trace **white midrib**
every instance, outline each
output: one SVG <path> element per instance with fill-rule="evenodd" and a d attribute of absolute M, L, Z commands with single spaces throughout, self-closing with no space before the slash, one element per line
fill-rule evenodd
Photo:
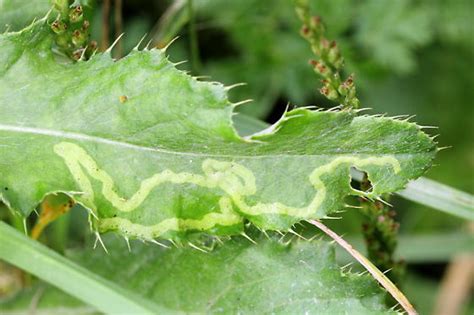
<path fill-rule="evenodd" d="M 175 155 L 190 156 L 205 158 L 209 157 L 239 159 L 237 158 L 255 159 L 273 157 L 295 157 L 293 158 L 315 156 L 328 157 L 342 155 L 351 155 L 353 156 L 362 155 L 366 156 L 371 155 L 383 156 L 388 155 L 392 156 L 426 154 L 422 152 L 410 153 L 385 153 L 387 154 L 353 153 L 347 152 L 341 153 L 319 154 L 307 154 L 303 155 L 293 154 L 282 154 L 260 155 L 241 155 L 237 154 L 233 155 L 225 154 L 200 153 L 192 152 L 185 152 L 173 151 L 160 148 L 155 148 L 137 145 L 136 144 L 99 137 L 87 135 L 80 133 L 42 128 L 10 125 L 4 124 L 0 124 L 0 131 L 15 132 L 19 133 L 34 134 L 52 137 L 82 141 L 87 141 L 137 150 Z"/>

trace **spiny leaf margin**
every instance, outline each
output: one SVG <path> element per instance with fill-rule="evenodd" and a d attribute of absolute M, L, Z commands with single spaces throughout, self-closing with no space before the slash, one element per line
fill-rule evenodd
<path fill-rule="evenodd" d="M 434 143 L 416 124 L 384 117 L 358 116 L 351 110 L 320 111 L 301 108 L 286 112 L 279 121 L 265 131 L 243 138 L 238 136 L 231 122 L 234 106 L 227 98 L 227 88 L 218 83 L 201 82 L 176 69 L 161 50 L 135 50 L 128 56 L 115 62 L 108 53 L 95 55 L 90 61 L 73 64 L 58 64 L 51 52 L 52 37 L 44 19 L 19 32 L 0 35 L 0 62 L 7 65 L 0 69 L 0 117 L 0 133 L 2 160 L 0 164 L 0 183 L 4 188 L 0 197 L 6 205 L 26 215 L 48 194 L 62 192 L 68 194 L 93 214 L 94 228 L 101 231 L 118 230 L 125 236 L 151 240 L 157 237 L 180 239 L 192 229 L 218 235 L 242 233 L 244 220 L 249 220 L 261 229 L 286 230 L 301 219 L 320 218 L 344 208 L 343 198 L 350 194 L 373 198 L 380 194 L 400 190 L 408 180 L 420 176 L 430 165 L 436 151 Z M 354 191 L 349 185 L 349 166 L 354 166 L 366 171 L 373 184 L 373 192 Z M 28 156 L 20 158 L 10 142 L 12 132 L 28 152 Z M 165 181 L 164 191 L 148 195 Z M 171 206 L 162 200 L 161 196 L 170 196 Z M 163 166 L 160 173 L 156 173 L 157 160 Z M 113 178 L 121 177 L 120 185 L 115 184 Z M 165 209 L 165 213 L 157 213 L 156 208 Z M 185 185 L 176 189 L 170 184 Z M 135 196 L 127 200 L 122 195 Z M 45 169 L 55 174 L 44 174 Z M 27 106 L 32 112 L 24 113 Z"/>

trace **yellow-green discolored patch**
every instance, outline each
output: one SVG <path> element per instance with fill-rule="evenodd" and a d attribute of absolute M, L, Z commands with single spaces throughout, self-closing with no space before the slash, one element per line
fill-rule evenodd
<path fill-rule="evenodd" d="M 111 176 L 99 167 L 92 157 L 82 148 L 76 144 L 68 142 L 62 142 L 54 146 L 55 153 L 62 157 L 82 192 L 83 198 L 94 205 L 94 192 L 89 176 L 102 184 L 101 194 L 120 212 L 130 212 L 138 209 L 155 187 L 165 183 L 182 184 L 192 184 L 207 188 L 220 188 L 225 194 L 219 201 L 219 212 L 206 214 L 200 220 L 194 219 L 170 218 L 153 225 L 145 226 L 134 223 L 125 218 L 101 218 L 98 223 L 101 230 L 115 229 L 126 231 L 133 236 L 148 239 L 158 237 L 169 231 L 190 230 L 209 230 L 217 225 L 227 226 L 236 224 L 243 221 L 245 215 L 252 215 L 273 214 L 291 216 L 297 218 L 310 218 L 314 216 L 327 196 L 327 188 L 320 176 L 332 172 L 339 166 L 345 164 L 360 167 L 371 165 L 383 166 L 388 164 L 396 175 L 400 170 L 400 165 L 397 159 L 389 156 L 360 158 L 355 156 L 342 156 L 334 158 L 330 163 L 318 167 L 312 171 L 308 178 L 314 188 L 314 196 L 311 202 L 303 207 L 293 207 L 279 202 L 271 203 L 259 203 L 252 205 L 246 202 L 246 196 L 254 195 L 257 191 L 255 175 L 248 168 L 235 162 L 219 161 L 212 159 L 205 159 L 202 164 L 203 175 L 184 172 L 176 173 L 170 170 L 166 170 L 155 174 L 140 183 L 140 187 L 131 197 L 127 199 L 118 195 L 114 189 L 115 185 Z M 241 214 L 236 213 L 233 209 L 232 203 L 238 208 Z M 369 197 L 371 193 L 358 192 Z"/>

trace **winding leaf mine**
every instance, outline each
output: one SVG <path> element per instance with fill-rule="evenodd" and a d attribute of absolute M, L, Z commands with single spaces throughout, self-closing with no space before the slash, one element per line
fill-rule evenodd
<path fill-rule="evenodd" d="M 323 111 L 296 109 L 286 113 L 280 120 L 268 129 L 244 139 L 238 136 L 232 125 L 231 116 L 235 106 L 227 98 L 227 88 L 216 82 L 201 82 L 176 69 L 161 50 L 135 50 L 119 61 L 114 61 L 108 53 L 97 54 L 90 61 L 67 64 L 56 61 L 51 51 L 52 36 L 44 19 L 17 33 L 6 33 L 0 36 L 0 197 L 6 205 L 25 216 L 49 193 L 64 192 L 91 211 L 93 227 L 101 232 L 115 230 L 124 236 L 150 240 L 155 238 L 180 239 L 191 233 L 204 231 L 209 234 L 228 235 L 241 233 L 247 219 L 261 229 L 286 230 L 301 219 L 322 218 L 345 207 L 344 198 L 348 195 L 363 195 L 373 197 L 402 188 L 408 181 L 421 175 L 430 165 L 436 151 L 434 142 L 414 124 L 389 118 L 357 115 L 352 111 Z M 366 171 L 374 188 L 369 192 L 361 192 L 350 187 L 350 167 Z"/>

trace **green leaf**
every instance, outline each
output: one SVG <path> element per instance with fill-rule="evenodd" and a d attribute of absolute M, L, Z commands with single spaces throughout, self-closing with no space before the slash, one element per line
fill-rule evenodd
<path fill-rule="evenodd" d="M 83 267 L 78 266 L 25 237 L 4 224 L 0 224 L 0 235 L 5 236 L 4 232 L 8 233 L 9 242 L 0 244 L 0 258 L 10 258 L 11 263 L 18 264 L 27 270 L 36 270 L 35 274 L 47 281 L 106 312 L 110 312 L 112 306 L 122 305 L 122 314 L 130 310 L 125 302 L 136 301 L 133 294 L 109 299 L 102 295 L 102 283 L 114 283 L 124 292 L 137 292 L 152 305 L 157 304 L 155 311 L 170 313 L 232 313 L 259 314 L 276 313 L 281 314 L 296 313 L 339 314 L 350 310 L 354 314 L 371 314 L 390 313 L 384 302 L 384 295 L 381 289 L 370 276 L 344 272 L 335 263 L 334 248 L 325 242 L 295 242 L 290 245 L 284 245 L 272 240 L 261 239 L 254 245 L 242 237 L 227 242 L 210 253 L 205 253 L 189 248 L 163 249 L 138 242 L 133 242 L 129 253 L 125 242 L 115 238 L 107 238 L 106 242 L 110 254 L 106 255 L 103 251 L 86 250 L 69 252 L 69 256 Z M 34 252 L 39 259 L 38 264 L 18 263 Z M 72 271 L 74 277 L 62 283 L 58 279 L 69 276 Z M 72 309 L 85 310 L 72 301 Z M 71 287 L 82 287 L 87 289 L 73 292 Z M 14 308 L 16 303 L 9 303 L 3 307 Z M 56 270 L 53 277 L 44 270 Z M 35 249 L 32 253 L 27 252 L 30 247 Z M 91 300 L 91 294 L 100 298 Z M 49 302 L 46 306 L 55 310 Z M 7 254 L 16 251 L 18 255 Z M 79 269 L 73 272 L 72 267 Z"/>
<path fill-rule="evenodd" d="M 27 216 L 47 194 L 63 192 L 73 197 L 94 215 L 93 227 L 101 232 L 116 230 L 124 236 L 151 240 L 158 237 L 178 240 L 194 231 L 228 235 L 242 233 L 245 219 L 264 230 L 286 230 L 301 219 L 322 218 L 345 207 L 344 198 L 348 195 L 358 195 L 370 198 L 400 189 L 411 179 L 418 177 L 429 167 L 436 151 L 434 142 L 414 124 L 384 117 L 358 116 L 352 111 L 319 111 L 302 108 L 288 112 L 275 124 L 259 133 L 244 139 L 237 135 L 230 119 L 235 105 L 228 101 L 225 87 L 217 83 L 201 82 L 176 69 L 161 50 L 132 51 L 126 58 L 114 62 L 108 54 L 98 54 L 88 61 L 71 64 L 58 64 L 51 52 L 52 34 L 43 20 L 22 31 L 0 35 L 0 175 L 1 199 L 8 206 Z M 373 187 L 368 193 L 350 188 L 350 167 L 366 171 Z"/>
<path fill-rule="evenodd" d="M 474 196 L 470 194 L 421 176 L 419 179 L 409 182 L 404 189 L 396 192 L 396 194 L 404 198 L 435 209 L 442 211 L 451 215 L 470 220 L 474 220 Z M 259 129 L 270 126 L 259 120 L 243 114 L 239 114 L 232 117 L 236 127 L 241 135 L 248 135 L 257 132 Z M 352 178 L 358 181 L 362 181 L 364 176 L 362 172 L 352 169 L 351 174 Z"/>
<path fill-rule="evenodd" d="M 11 31 L 20 29 L 32 22 L 35 18 L 43 16 L 51 7 L 49 0 L 36 0 L 32 1 L 16 0 L 0 0 L 0 33 L 4 31 L 6 28 Z"/>

